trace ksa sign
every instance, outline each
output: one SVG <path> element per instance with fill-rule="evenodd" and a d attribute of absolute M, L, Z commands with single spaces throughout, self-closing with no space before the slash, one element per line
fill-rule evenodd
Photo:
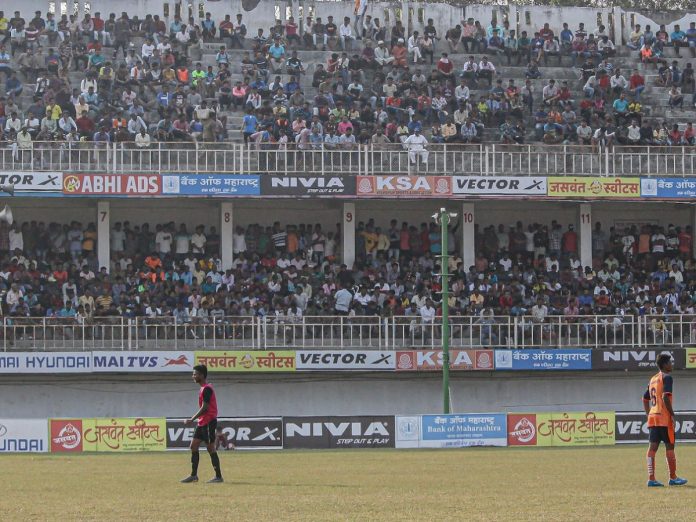
<path fill-rule="evenodd" d="M 396 371 L 431 371 L 441 370 L 443 366 L 443 355 L 441 350 L 411 350 L 407 351 L 398 351 L 396 355 Z M 491 350 L 450 350 L 450 369 L 455 370 L 494 370 L 494 352 Z"/>
<path fill-rule="evenodd" d="M 357 195 L 367 197 L 373 196 L 380 197 L 392 197 L 425 196 L 439 197 L 450 196 L 452 193 L 452 179 L 448 176 L 358 176 L 357 187 Z"/>

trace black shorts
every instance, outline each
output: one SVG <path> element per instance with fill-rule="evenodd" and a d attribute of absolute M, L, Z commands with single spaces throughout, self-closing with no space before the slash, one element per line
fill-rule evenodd
<path fill-rule="evenodd" d="M 196 427 L 193 437 L 194 440 L 197 439 L 207 444 L 214 443 L 216 437 L 217 419 L 213 419 L 206 425 Z"/>
<path fill-rule="evenodd" d="M 675 436 L 673 427 L 661 426 L 650 426 L 649 429 L 649 443 L 658 443 L 662 442 L 673 445 L 675 444 Z"/>

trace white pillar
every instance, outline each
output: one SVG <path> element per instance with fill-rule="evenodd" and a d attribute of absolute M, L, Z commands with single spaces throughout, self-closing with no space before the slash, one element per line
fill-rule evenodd
<path fill-rule="evenodd" d="M 233 247 L 232 238 L 234 231 L 233 208 L 233 203 L 228 201 L 220 203 L 220 251 L 223 271 L 232 268 L 233 258 Z"/>
<path fill-rule="evenodd" d="M 579 256 L 583 269 L 588 266 L 592 267 L 592 220 L 591 205 L 588 203 L 582 203 L 579 207 Z"/>
<path fill-rule="evenodd" d="M 108 273 L 110 270 L 110 203 L 107 201 L 98 201 L 97 206 L 97 252 L 99 268 L 106 267 Z"/>
<path fill-rule="evenodd" d="M 475 207 L 474 203 L 462 203 L 462 212 L 460 218 L 462 233 L 462 258 L 464 271 L 467 272 L 471 266 L 475 264 Z"/>
<path fill-rule="evenodd" d="M 355 259 L 355 223 L 356 219 L 355 202 L 343 202 L 342 229 L 342 253 L 343 263 L 350 269 L 352 269 Z"/>

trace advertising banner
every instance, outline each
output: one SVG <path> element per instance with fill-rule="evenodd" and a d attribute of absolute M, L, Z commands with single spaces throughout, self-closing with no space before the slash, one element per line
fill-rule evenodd
<path fill-rule="evenodd" d="M 685 362 L 685 369 L 696 369 L 696 348 L 687 348 L 685 354 L 686 361 Z"/>
<path fill-rule="evenodd" d="M 392 197 L 396 198 L 416 196 L 423 197 L 443 197 L 452 195 L 452 178 L 448 176 L 358 176 L 357 185 L 357 196 L 366 197 Z"/>
<path fill-rule="evenodd" d="M 421 416 L 396 416 L 395 420 L 396 426 L 396 435 L 395 448 L 418 448 L 421 440 L 421 434 L 420 430 L 421 426 Z"/>
<path fill-rule="evenodd" d="M 527 177 L 517 176 L 513 177 L 497 176 L 453 176 L 452 195 L 483 196 L 518 196 L 522 197 L 547 196 L 547 183 L 545 177 Z"/>
<path fill-rule="evenodd" d="M 50 452 L 83 452 L 83 428 L 82 419 L 49 419 Z"/>
<path fill-rule="evenodd" d="M 63 172 L 30 172 L 32 173 L 16 172 L 0 171 L 0 185 L 14 185 L 15 193 L 24 192 L 62 192 L 63 188 Z"/>
<path fill-rule="evenodd" d="M 565 413 L 536 413 L 537 446 L 571 446 L 594 445 L 613 445 L 615 441 L 615 412 L 569 412 Z"/>
<path fill-rule="evenodd" d="M 682 369 L 687 367 L 687 357 L 685 349 L 677 348 L 669 350 L 634 350 L 620 349 L 614 350 L 592 349 L 592 368 L 595 370 L 636 370 L 657 371 L 656 359 L 662 353 L 667 353 L 671 355 L 674 361 L 674 369 Z"/>
<path fill-rule="evenodd" d="M 520 350 L 495 350 L 495 370 L 517 370 L 521 371 L 542 370 L 551 370 L 555 371 L 566 370 L 592 370 L 592 358 L 590 349 L 551 349 L 547 350 L 537 349 L 522 349 Z"/>
<path fill-rule="evenodd" d="M 536 414 L 507 414 L 507 440 L 509 446 L 537 446 L 537 421 Z"/>
<path fill-rule="evenodd" d="M 220 351 L 195 351 L 194 364 L 205 364 L 210 372 L 294 372 L 296 355 L 294 350 L 280 350 L 278 351 L 236 351 L 232 352 Z"/>
<path fill-rule="evenodd" d="M 261 181 L 261 196 L 297 197 L 310 196 L 317 197 L 328 196 L 332 197 L 351 196 L 356 196 L 356 176 L 308 176 L 304 177 L 296 176 L 279 176 L 268 174 L 260 177 Z"/>
<path fill-rule="evenodd" d="M 166 449 L 166 420 L 162 418 L 101 418 L 97 419 L 82 419 L 82 445 L 83 451 L 108 452 L 156 451 L 162 451 Z"/>
<path fill-rule="evenodd" d="M 398 351 L 396 355 L 396 371 L 434 371 L 442 369 L 442 350 L 409 350 L 407 351 Z M 450 369 L 455 370 L 494 370 L 494 352 L 491 350 L 450 350 Z"/>
<path fill-rule="evenodd" d="M 0 419 L 0 453 L 9 452 L 23 452 L 39 453 L 48 452 L 48 425 L 46 419 Z"/>
<path fill-rule="evenodd" d="M 505 413 L 483 414 L 475 414 L 437 415 L 421 415 L 421 423 L 419 447 L 436 448 L 478 446 L 507 446 L 507 419 Z"/>
<path fill-rule="evenodd" d="M 315 416 L 313 417 L 283 417 L 284 426 L 283 443 L 285 449 L 319 449 L 342 448 L 395 448 L 395 416 Z"/>
<path fill-rule="evenodd" d="M 617 444 L 632 443 L 647 443 L 649 432 L 647 424 L 647 417 L 644 412 L 616 412 L 616 426 L 615 431 Z M 675 439 L 680 442 L 696 442 L 696 412 L 676 412 Z"/>
<path fill-rule="evenodd" d="M 217 426 L 225 437 L 229 448 L 242 449 L 282 449 L 283 445 L 282 436 L 283 426 L 281 417 L 255 417 L 253 418 L 218 418 Z M 188 449 L 195 430 L 195 425 L 185 426 L 183 418 L 166 418 L 167 438 L 166 445 L 167 449 Z"/>
<path fill-rule="evenodd" d="M 296 370 L 350 370 L 373 371 L 394 371 L 395 367 L 395 352 L 368 351 L 328 351 L 323 350 L 319 351 L 296 351 Z"/>
<path fill-rule="evenodd" d="M 162 178 L 162 195 L 216 196 L 260 196 L 260 180 L 258 175 L 209 174 L 164 174 Z"/>
<path fill-rule="evenodd" d="M 92 356 L 91 352 L 0 352 L 0 374 L 17 373 L 31 374 L 40 373 L 91 373 L 91 368 Z"/>
<path fill-rule="evenodd" d="M 547 193 L 548 197 L 599 199 L 611 198 L 616 199 L 631 199 L 640 198 L 641 194 L 640 177 L 622 177 L 618 178 L 602 177 L 552 177 L 547 177 L 548 189 Z"/>
<path fill-rule="evenodd" d="M 672 177 L 664 178 L 647 178 L 641 179 L 641 196 L 646 198 L 679 199 L 691 199 L 696 198 L 696 180 Z"/>
<path fill-rule="evenodd" d="M 63 181 L 63 195 L 90 195 L 113 196 L 148 196 L 159 195 L 161 191 L 160 176 L 155 174 L 64 174 Z"/>
<path fill-rule="evenodd" d="M 134 373 L 147 372 L 151 373 L 166 372 L 191 372 L 194 365 L 194 353 L 183 351 L 140 351 L 134 352 L 111 351 L 107 352 L 92 352 L 92 369 L 93 373 L 106 372 L 121 372 Z"/>

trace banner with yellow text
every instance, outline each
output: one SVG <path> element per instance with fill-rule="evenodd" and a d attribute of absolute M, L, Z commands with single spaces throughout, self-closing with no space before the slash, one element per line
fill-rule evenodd
<path fill-rule="evenodd" d="M 209 372 L 294 372 L 296 368 L 296 352 L 291 350 L 271 351 L 199 351 L 195 352 L 195 365 L 202 364 L 207 366 Z"/>

